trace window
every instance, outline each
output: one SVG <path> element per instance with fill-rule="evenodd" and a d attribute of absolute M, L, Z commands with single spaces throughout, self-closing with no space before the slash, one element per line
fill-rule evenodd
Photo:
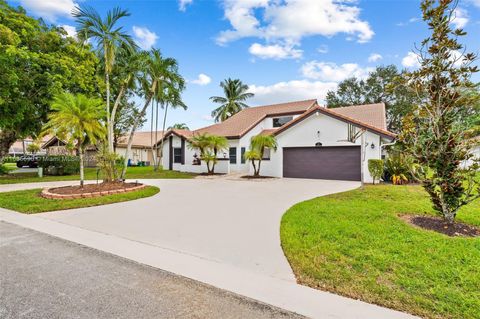
<path fill-rule="evenodd" d="M 357 137 L 357 127 L 351 124 L 348 124 L 348 131 L 347 140 L 350 142 L 354 143 Z"/>
<path fill-rule="evenodd" d="M 294 118 L 291 116 L 284 116 L 286 117 L 273 118 L 273 127 L 276 128 L 280 127 L 289 122 Z"/>
<path fill-rule="evenodd" d="M 265 148 L 263 153 L 262 160 L 270 160 L 270 153 L 271 153 L 269 148 Z"/>
<path fill-rule="evenodd" d="M 246 160 L 245 162 L 245 157 L 244 157 L 246 150 L 245 146 L 244 148 L 243 146 L 241 149 L 241 164 L 245 164 Z"/>
<path fill-rule="evenodd" d="M 176 163 L 180 163 L 181 165 L 182 161 L 182 149 L 180 148 L 173 148 L 174 161 L 172 162 Z"/>
<path fill-rule="evenodd" d="M 230 147 L 229 149 L 229 153 L 230 163 L 232 164 L 236 164 L 237 162 L 237 156 L 236 152 L 237 148 L 235 147 Z"/>

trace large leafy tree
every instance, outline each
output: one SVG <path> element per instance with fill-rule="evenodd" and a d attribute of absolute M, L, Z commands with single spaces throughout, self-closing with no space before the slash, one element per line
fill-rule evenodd
<path fill-rule="evenodd" d="M 340 82 L 336 90 L 328 92 L 326 98 L 327 107 L 332 108 L 346 106 L 385 102 L 387 117 L 387 126 L 390 131 L 398 133 L 401 129 L 402 121 L 403 117 L 413 110 L 415 104 L 418 99 L 417 96 L 410 91 L 405 86 L 400 84 L 404 71 L 399 71 L 395 65 L 390 65 L 386 66 L 378 66 L 366 79 L 350 78 Z"/>
<path fill-rule="evenodd" d="M 448 223 L 453 223 L 459 208 L 479 198 L 479 181 L 476 177 L 478 165 L 474 165 L 466 170 L 460 169 L 460 163 L 472 157 L 469 151 L 471 146 L 468 141 L 471 125 L 466 119 L 470 118 L 478 101 L 479 95 L 470 93 L 477 89 L 470 76 L 479 69 L 471 63 L 477 58 L 475 54 L 466 52 L 459 39 L 466 34 L 462 29 L 453 29 L 451 23 L 455 13 L 456 1 L 450 0 L 423 0 L 421 5 L 423 20 L 427 22 L 431 35 L 423 41 L 418 53 L 420 65 L 419 69 L 406 75 L 406 84 L 422 98 L 413 115 L 405 120 L 404 129 L 400 138 L 406 151 L 421 169 L 417 170 L 415 176 L 421 183 L 430 196 L 434 208 Z"/>
<path fill-rule="evenodd" d="M 86 147 L 95 143 L 105 138 L 105 129 L 103 124 L 105 115 L 105 110 L 103 102 L 99 99 L 89 98 L 82 94 L 63 93 L 56 95 L 51 105 L 52 112 L 48 115 L 49 120 L 45 127 L 45 132 L 56 136 L 65 141 L 76 149 L 80 158 L 80 186 L 84 186 L 84 156 Z"/>
<path fill-rule="evenodd" d="M 116 7 L 112 10 L 108 11 L 106 16 L 103 19 L 96 10 L 88 6 L 74 8 L 73 16 L 77 18 L 78 28 L 77 32 L 79 39 L 85 41 L 91 39 L 94 43 L 98 52 L 102 59 L 102 68 L 104 73 L 106 89 L 107 138 L 109 151 L 113 153 L 114 123 L 115 115 L 110 106 L 111 101 L 111 88 L 110 77 L 114 68 L 117 55 L 122 51 L 134 51 L 137 47 L 133 39 L 124 31 L 122 26 L 117 26 L 120 20 L 130 15 L 128 11 Z M 131 75 L 129 72 L 124 80 L 127 87 Z M 120 101 L 123 86 L 118 93 L 117 101 Z"/>
<path fill-rule="evenodd" d="M 244 102 L 248 99 L 254 96 L 254 94 L 248 92 L 248 86 L 244 84 L 241 80 L 228 78 L 220 83 L 220 85 L 224 92 L 224 96 L 214 96 L 209 99 L 215 103 L 221 104 L 219 107 L 212 111 L 212 116 L 216 122 L 223 121 L 227 119 L 240 111 L 245 108 L 250 107 Z"/>
<path fill-rule="evenodd" d="M 5 1 L 0 0 L 0 151 L 0 160 L 8 154 L 8 150 L 15 140 L 29 136 L 34 136 L 38 134 L 42 126 L 46 122 L 51 100 L 53 96 L 65 90 L 74 93 L 99 94 L 98 80 L 95 74 L 98 61 L 95 55 L 90 51 L 88 46 L 83 46 L 72 38 L 66 36 L 66 32 L 61 28 L 46 25 L 41 21 L 28 16 L 23 9 L 10 7 Z"/>

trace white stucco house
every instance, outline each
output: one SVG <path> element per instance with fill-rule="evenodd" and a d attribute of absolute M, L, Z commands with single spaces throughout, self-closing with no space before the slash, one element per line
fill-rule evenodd
<path fill-rule="evenodd" d="M 318 104 L 316 100 L 307 100 L 247 108 L 223 122 L 195 130 L 170 130 L 165 133 L 162 164 L 165 169 L 189 172 L 206 172 L 206 163 L 198 165 L 196 159 L 199 155 L 198 150 L 189 148 L 189 140 L 193 135 L 205 133 L 227 137 L 230 148 L 219 154 L 219 161 L 214 171 L 221 173 L 241 172 L 247 174 L 253 174 L 252 165 L 244 160 L 243 155 L 249 148 L 251 138 L 258 134 L 272 134 L 277 138 L 278 150 L 266 150 L 262 164 L 261 175 L 277 177 L 310 178 L 360 181 L 373 182 L 368 170 L 368 159 L 381 159 L 383 145 L 390 143 L 395 139 L 395 135 L 387 130 L 385 108 L 384 103 L 328 109 Z"/>

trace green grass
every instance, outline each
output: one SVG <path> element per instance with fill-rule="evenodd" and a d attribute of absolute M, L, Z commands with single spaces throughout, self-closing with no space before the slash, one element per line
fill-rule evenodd
<path fill-rule="evenodd" d="M 177 172 L 179 171 L 161 170 L 155 172 L 152 167 L 128 167 L 126 179 L 176 179 L 193 178 L 197 174 Z M 36 173 L 15 173 L 12 174 L 0 176 L 0 184 L 32 183 L 33 182 L 65 181 L 79 180 L 79 175 L 53 176 L 44 176 L 43 178 L 39 178 Z M 85 168 L 85 180 L 97 180 L 97 168 Z M 100 180 L 103 178 L 99 175 Z"/>
<path fill-rule="evenodd" d="M 281 225 L 281 240 L 284 251 L 300 283 L 313 287 L 429 318 L 480 318 L 480 238 L 453 238 L 434 232 L 413 227 L 398 218 L 398 214 L 434 214 L 428 198 L 420 186 L 395 186 L 381 185 L 318 198 L 297 204 L 288 210 L 283 217 Z M 480 199 L 459 210 L 458 220 L 480 226 Z"/>
<path fill-rule="evenodd" d="M 153 196 L 159 192 L 159 188 L 152 186 L 148 186 L 145 188 L 140 190 L 127 193 L 123 193 L 90 198 L 74 199 L 47 199 L 40 196 L 41 189 L 34 189 L 0 193 L 0 207 L 27 214 L 31 214 L 49 211 L 62 210 L 75 208 L 88 207 L 108 204 L 133 200 Z"/>

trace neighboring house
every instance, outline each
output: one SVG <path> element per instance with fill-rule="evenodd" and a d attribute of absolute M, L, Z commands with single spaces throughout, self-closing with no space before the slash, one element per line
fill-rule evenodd
<path fill-rule="evenodd" d="M 27 150 L 28 145 L 32 144 L 32 143 L 36 142 L 36 140 L 30 137 L 28 137 L 22 140 L 17 140 L 9 149 L 9 156 L 21 156 L 29 153 Z M 50 139 L 50 136 L 47 136 L 40 139 L 40 143 L 44 143 Z M 45 150 L 41 149 L 40 151 L 35 154 L 41 155 L 45 155 Z"/>
<path fill-rule="evenodd" d="M 152 147 L 155 143 L 155 135 L 159 140 L 163 136 L 162 131 L 157 131 L 157 133 L 153 132 L 138 132 L 134 133 L 131 151 L 129 158 L 132 165 L 142 161 L 153 164 Z M 74 153 L 66 148 L 66 143 L 56 137 L 52 137 L 48 141 L 44 143 L 42 147 L 46 152 L 47 155 L 73 155 Z M 96 162 L 95 158 L 97 153 L 97 149 L 94 145 L 87 148 L 85 157 L 86 161 L 86 166 L 91 167 L 95 166 Z M 116 145 L 115 152 L 121 156 L 125 156 L 128 140 L 128 136 L 121 136 Z"/>
<path fill-rule="evenodd" d="M 141 161 L 148 162 L 153 165 L 153 158 L 152 145 L 155 145 L 156 141 L 160 140 L 163 136 L 163 131 L 152 132 L 148 131 L 149 132 L 135 132 L 134 135 L 132 145 L 132 149 L 129 157 L 132 164 L 136 164 Z M 126 152 L 128 141 L 128 136 L 124 136 L 119 139 L 115 149 L 116 153 L 124 157 Z"/>
<path fill-rule="evenodd" d="M 237 172 L 252 173 L 251 164 L 245 161 L 243 155 L 249 147 L 251 138 L 258 134 L 271 134 L 276 137 L 278 145 L 277 151 L 269 150 L 265 152 L 260 173 L 266 176 L 360 181 L 363 167 L 365 182 L 373 182 L 368 170 L 368 159 L 381 159 L 382 144 L 391 143 L 396 135 L 386 130 L 386 118 L 384 103 L 328 109 L 318 105 L 317 100 L 307 100 L 294 102 L 247 108 L 223 122 L 193 131 L 185 130 L 168 130 L 165 135 L 163 163 L 164 169 L 192 172 L 206 172 L 206 164 L 194 165 L 199 155 L 198 150 L 193 150 L 188 147 L 188 141 L 193 135 L 205 133 L 224 136 L 229 140 L 229 149 L 219 155 L 219 161 L 216 167 L 216 172 L 223 173 Z M 360 149 L 363 140 L 364 150 Z"/>

